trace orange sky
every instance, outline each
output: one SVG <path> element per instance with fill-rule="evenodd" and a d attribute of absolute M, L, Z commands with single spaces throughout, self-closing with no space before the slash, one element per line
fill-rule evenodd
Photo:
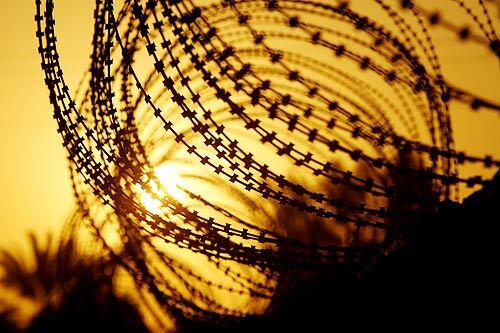
<path fill-rule="evenodd" d="M 44 84 L 39 57 L 36 51 L 35 26 L 34 20 L 35 2 L 28 0 L 11 2 L 0 11 L 0 29 L 3 41 L 0 56 L 0 189 L 0 247 L 9 247 L 20 243 L 27 231 L 32 230 L 39 232 L 53 229 L 61 224 L 70 211 L 73 203 L 64 150 L 61 146 Z M 92 27 L 92 1 L 56 1 L 58 18 L 57 27 L 63 32 L 70 32 L 61 35 L 63 59 L 68 81 L 74 86 L 87 63 Z"/>
<path fill-rule="evenodd" d="M 57 229 L 71 210 L 73 201 L 64 153 L 48 101 L 48 94 L 43 82 L 43 78 L 36 49 L 34 14 L 34 0 L 11 1 L 0 12 L 0 27 L 3 41 L 0 56 L 0 248 L 11 247 L 22 243 L 27 231 L 32 230 L 38 232 Z M 444 69 L 445 76 L 452 82 L 457 82 L 487 98 L 500 101 L 500 81 L 498 61 L 481 48 L 456 48 L 453 35 L 444 33 L 438 35 L 435 39 Z M 89 53 L 92 25 L 92 11 L 93 1 L 88 0 L 70 1 L 56 0 L 56 25 L 62 60 L 67 82 L 74 89 L 89 60 Z M 453 122 L 457 147 L 478 154 L 488 153 L 500 158 L 500 117 L 493 112 L 474 113 L 452 105 Z"/>

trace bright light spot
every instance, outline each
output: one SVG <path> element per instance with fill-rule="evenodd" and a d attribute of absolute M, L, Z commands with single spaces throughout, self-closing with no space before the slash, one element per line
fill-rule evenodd
<path fill-rule="evenodd" d="M 173 167 L 168 165 L 164 165 L 155 169 L 155 173 L 160 182 L 171 196 L 180 201 L 186 199 L 187 197 L 186 193 L 182 191 L 179 187 L 182 183 L 182 179 L 181 178 Z"/>
<path fill-rule="evenodd" d="M 151 212 L 157 214 L 161 214 L 162 198 L 165 198 L 166 194 L 181 202 L 187 198 L 187 195 L 178 187 L 182 184 L 182 180 L 173 167 L 168 165 L 164 165 L 155 169 L 154 172 L 158 180 L 161 184 L 161 187 L 157 186 L 154 181 L 150 181 L 151 191 L 154 195 L 147 192 L 138 185 L 138 189 L 142 205 Z"/>
<path fill-rule="evenodd" d="M 161 212 L 161 202 L 150 194 L 145 191 L 141 188 L 139 186 L 140 200 L 142 204 L 146 209 L 152 213 L 156 214 L 160 214 Z"/>

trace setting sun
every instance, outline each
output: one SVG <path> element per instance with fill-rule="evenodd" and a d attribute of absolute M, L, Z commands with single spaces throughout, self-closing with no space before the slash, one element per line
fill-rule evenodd
<path fill-rule="evenodd" d="M 175 169 L 175 168 L 169 165 L 163 165 L 154 169 L 155 176 L 161 185 L 160 188 L 155 181 L 151 180 L 149 183 L 152 194 L 138 186 L 137 187 L 142 205 L 152 213 L 158 214 L 161 213 L 162 203 L 160 198 L 164 198 L 166 194 L 181 202 L 183 202 L 188 196 L 179 188 L 182 184 L 182 180 Z"/>

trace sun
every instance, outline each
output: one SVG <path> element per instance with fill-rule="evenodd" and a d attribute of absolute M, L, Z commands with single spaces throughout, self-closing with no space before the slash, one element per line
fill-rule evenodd
<path fill-rule="evenodd" d="M 141 186 L 137 186 L 140 202 L 146 209 L 152 213 L 159 214 L 161 213 L 163 204 L 161 198 L 164 198 L 168 194 L 176 200 L 182 202 L 187 199 L 187 195 L 180 187 L 183 182 L 176 169 L 170 165 L 163 165 L 154 169 L 154 173 L 161 185 L 159 187 L 152 179 L 149 183 L 152 194 L 144 190 Z"/>

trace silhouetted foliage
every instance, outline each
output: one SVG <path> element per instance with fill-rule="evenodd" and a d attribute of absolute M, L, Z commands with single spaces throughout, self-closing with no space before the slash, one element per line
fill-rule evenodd
<path fill-rule="evenodd" d="M 126 299 L 115 294 L 113 280 L 117 267 L 116 263 L 96 253 L 85 253 L 75 245 L 75 239 L 71 238 L 58 244 L 53 244 L 51 236 L 47 237 L 45 244 L 41 245 L 36 235 L 30 234 L 31 252 L 31 258 L 17 256 L 8 251 L 2 250 L 0 258 L 0 267 L 4 270 L 0 283 L 5 287 L 17 291 L 19 295 L 35 303 L 38 309 L 27 329 L 28 332 L 107 332 L 115 330 L 123 332 L 143 332 L 147 330 L 137 309 Z"/>
<path fill-rule="evenodd" d="M 451 327 L 462 324 L 474 324 L 477 329 L 489 327 L 496 320 L 495 297 L 492 291 L 496 289 L 498 273 L 494 263 L 498 261 L 496 235 L 484 231 L 492 229 L 498 218 L 498 204 L 500 200 L 500 172 L 483 189 L 476 192 L 459 204 L 450 201 L 441 203 L 436 213 L 430 217 L 433 221 L 419 223 L 405 237 L 405 241 L 374 260 L 365 263 L 362 272 L 347 265 L 335 267 L 333 271 L 304 278 L 277 297 L 280 303 L 267 313 L 257 318 L 248 318 L 239 322 L 228 321 L 213 325 L 184 319 L 180 322 L 181 332 L 253 332 L 261 330 L 290 332 L 319 331 L 333 331 L 337 329 L 390 329 L 391 325 L 408 325 L 415 326 L 445 323 Z"/>
<path fill-rule="evenodd" d="M 18 332 L 19 328 L 17 326 L 13 317 L 15 313 L 15 310 L 9 307 L 4 307 L 1 303 L 0 306 L 0 332 L 5 333 L 11 333 Z"/>

